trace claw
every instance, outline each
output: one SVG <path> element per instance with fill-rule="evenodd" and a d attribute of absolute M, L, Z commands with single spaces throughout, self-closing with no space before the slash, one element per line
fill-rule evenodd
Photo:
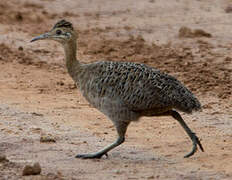
<path fill-rule="evenodd" d="M 200 148 L 203 153 L 204 151 L 204 149 L 198 137 L 196 137 L 196 139 L 197 143 Z"/>

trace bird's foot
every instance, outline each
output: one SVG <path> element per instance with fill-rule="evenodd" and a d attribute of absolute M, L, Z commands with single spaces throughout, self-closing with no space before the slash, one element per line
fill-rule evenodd
<path fill-rule="evenodd" d="M 104 155 L 106 155 L 108 158 L 108 154 L 106 153 L 94 153 L 92 154 L 79 154 L 75 156 L 75 158 L 88 159 L 99 159 Z"/>
<path fill-rule="evenodd" d="M 203 146 L 202 145 L 199 139 L 195 134 L 194 132 L 192 135 L 194 137 L 191 138 L 193 142 L 193 146 L 192 151 L 185 155 L 184 158 L 187 158 L 193 155 L 197 150 L 197 144 L 199 146 L 202 152 L 204 152 Z"/>

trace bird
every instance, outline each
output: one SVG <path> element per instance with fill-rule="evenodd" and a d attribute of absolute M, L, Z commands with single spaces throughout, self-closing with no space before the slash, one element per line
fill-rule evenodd
<path fill-rule="evenodd" d="M 200 102 L 193 93 L 174 77 L 163 72 L 153 67 L 140 63 L 117 61 L 99 61 L 91 63 L 81 63 L 76 57 L 77 49 L 77 32 L 75 31 L 71 22 L 62 19 L 57 22 L 51 30 L 32 39 L 31 42 L 39 40 L 54 40 L 61 43 L 64 49 L 66 67 L 69 74 L 82 94 L 91 105 L 109 118 L 113 123 L 116 129 L 118 137 L 113 143 L 98 151 L 93 153 L 78 154 L 74 157 L 84 159 L 101 158 L 103 155 L 108 156 L 108 152 L 121 144 L 125 141 L 125 134 L 130 123 L 137 121 L 142 117 L 152 117 L 169 116 L 178 121 L 191 140 L 192 142 L 192 150 L 183 157 L 187 158 L 191 156 L 200 148 L 203 153 L 204 151 L 203 147 L 199 139 L 196 135 L 185 122 L 178 111 L 190 114 L 195 111 L 198 111 L 202 109 Z"/>

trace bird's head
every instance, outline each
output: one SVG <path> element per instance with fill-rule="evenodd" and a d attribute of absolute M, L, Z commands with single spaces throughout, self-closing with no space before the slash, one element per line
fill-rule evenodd
<path fill-rule="evenodd" d="M 76 36 L 75 32 L 71 23 L 65 20 L 59 20 L 50 31 L 40 35 L 32 39 L 31 42 L 35 42 L 34 41 L 47 39 L 54 40 L 62 44 L 65 44 L 73 40 L 76 40 Z"/>

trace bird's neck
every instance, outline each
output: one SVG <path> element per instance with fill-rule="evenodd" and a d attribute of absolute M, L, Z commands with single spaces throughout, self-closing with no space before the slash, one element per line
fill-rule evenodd
<path fill-rule="evenodd" d="M 80 62 L 76 59 L 76 41 L 74 41 L 72 42 L 66 43 L 64 46 L 65 55 L 66 65 L 68 72 L 75 82 L 77 81 L 78 75 L 79 74 L 81 70 L 81 66 Z"/>

